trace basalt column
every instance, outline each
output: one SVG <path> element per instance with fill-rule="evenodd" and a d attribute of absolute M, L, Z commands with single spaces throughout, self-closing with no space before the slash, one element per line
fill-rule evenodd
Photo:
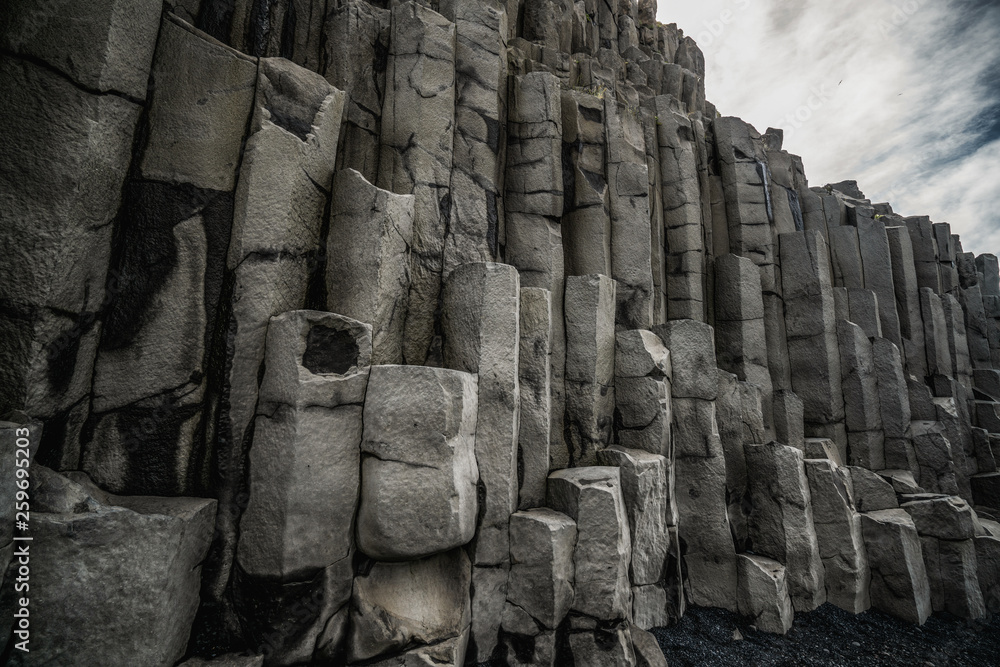
<path fill-rule="evenodd" d="M 561 219 L 563 211 L 562 112 L 560 80 L 548 73 L 535 72 L 510 79 L 511 97 L 506 154 L 505 199 L 506 260 L 518 269 L 522 287 L 542 288 L 550 291 L 552 304 L 550 441 L 552 445 L 552 467 L 564 467 L 568 464 L 563 443 L 564 394 L 563 383 L 566 361 L 564 308 L 565 276 Z"/>
<path fill-rule="evenodd" d="M 111 305 L 120 298 L 128 277 L 117 271 L 108 275 L 112 259 L 112 237 L 132 156 L 133 137 L 146 101 L 149 72 L 156 42 L 161 2 L 104 2 L 99 8 L 69 3 L 10 3 L 0 29 L 0 90 L 5 102 L 0 113 L 0 133 L 7 139 L 0 174 L 0 238 L 10 250 L 0 272 L 0 414 L 19 409 L 47 422 L 40 462 L 55 468 L 79 469 L 81 431 L 88 416 L 93 366 L 104 320 Z"/>
<path fill-rule="evenodd" d="M 411 283 L 403 352 L 407 364 L 419 364 L 440 357 L 439 343 L 434 342 L 440 335 L 436 314 L 441 289 L 445 244 L 451 217 L 451 175 L 454 140 L 456 88 L 455 84 L 456 26 L 439 14 L 413 1 L 393 5 L 391 41 L 382 118 L 381 156 L 378 185 L 391 192 L 415 195 L 414 231 L 411 258 Z"/>
<path fill-rule="evenodd" d="M 520 285 L 517 271 L 509 265 L 490 263 L 474 263 L 461 266 L 450 274 L 443 295 L 444 360 L 447 367 L 478 375 L 479 399 L 475 447 L 479 473 L 480 506 L 477 533 L 470 552 L 473 560 L 472 642 L 478 662 L 488 660 L 496 645 L 507 589 L 507 579 L 510 568 L 509 517 L 518 508 L 518 447 L 520 396 L 519 373 L 519 327 Z"/>

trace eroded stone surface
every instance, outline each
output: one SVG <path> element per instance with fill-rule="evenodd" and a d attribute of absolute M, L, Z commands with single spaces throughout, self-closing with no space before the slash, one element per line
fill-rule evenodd
<path fill-rule="evenodd" d="M 369 556 L 384 560 L 406 560 L 443 552 L 469 542 L 474 536 L 477 512 L 476 487 L 479 477 L 474 446 L 478 403 L 476 376 L 458 371 L 411 366 L 377 366 L 372 369 L 365 401 L 361 489 L 357 520 L 358 548 Z"/>

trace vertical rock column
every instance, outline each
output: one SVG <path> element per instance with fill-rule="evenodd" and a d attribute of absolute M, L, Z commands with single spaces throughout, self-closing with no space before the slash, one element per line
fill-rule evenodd
<path fill-rule="evenodd" d="M 337 166 L 341 169 L 356 169 L 369 182 L 375 183 L 379 172 L 380 139 L 384 93 L 386 88 L 386 56 L 390 40 L 390 10 L 380 8 L 364 0 L 346 0 L 330 8 L 323 30 L 325 38 L 325 70 L 320 70 L 330 83 L 346 93 L 342 138 L 338 148 Z"/>
<path fill-rule="evenodd" d="M 1000 367 L 1000 265 L 996 256 L 991 254 L 983 254 L 976 257 L 975 264 L 982 288 L 982 293 L 985 315 L 987 319 L 987 335 L 993 367 Z"/>
<path fill-rule="evenodd" d="M 599 459 L 602 464 L 619 468 L 631 539 L 630 581 L 632 585 L 632 605 L 633 623 L 646 630 L 656 627 L 664 627 L 672 621 L 668 599 L 674 596 L 666 590 L 665 583 L 668 573 L 668 557 L 672 546 L 668 526 L 672 490 L 669 485 L 671 464 L 667 458 L 646 452 L 614 446 L 599 453 Z"/>
<path fill-rule="evenodd" d="M 920 307 L 919 287 L 913 255 L 913 247 L 910 237 L 909 229 L 905 226 L 886 227 L 892 266 L 895 301 L 900 324 L 902 344 L 901 350 L 905 355 L 907 373 L 921 379 L 927 376 L 927 366 L 924 348 L 924 335 Z"/>
<path fill-rule="evenodd" d="M 785 565 L 790 595 L 795 610 L 801 612 L 811 611 L 826 601 L 825 571 L 821 558 L 814 522 L 811 493 L 804 466 L 802 452 L 796 448 L 774 443 L 764 445 L 749 445 L 745 447 L 749 493 L 753 509 L 749 518 L 749 538 L 752 551 L 772 558 Z"/>
<path fill-rule="evenodd" d="M 622 446 L 668 457 L 672 455 L 670 428 L 671 421 L 670 400 L 671 365 L 669 353 L 658 336 L 650 331 L 640 330 L 620 331 L 616 336 L 615 369 L 615 442 Z"/>
<path fill-rule="evenodd" d="M 663 324 L 667 318 L 667 299 L 666 250 L 662 179 L 655 98 L 646 98 L 640 110 L 642 128 L 645 136 L 646 158 L 649 194 L 649 219 L 650 245 L 653 292 L 653 324 Z"/>
<path fill-rule="evenodd" d="M 927 288 L 933 290 L 936 294 L 941 294 L 941 287 L 937 241 L 934 234 L 933 224 L 928 216 L 914 216 L 905 218 L 905 223 L 908 229 L 912 245 L 917 282 L 920 289 Z"/>
<path fill-rule="evenodd" d="M 649 178 L 645 155 L 645 141 L 638 108 L 619 103 L 609 94 L 605 99 L 605 108 L 607 140 L 606 168 L 610 199 L 612 276 L 618 284 L 616 295 L 616 322 L 627 329 L 644 329 L 653 325 L 653 279 L 651 266 L 649 200 Z"/>
<path fill-rule="evenodd" d="M 359 550 L 373 559 L 354 579 L 347 656 L 352 663 L 380 657 L 388 664 L 403 662 L 462 665 L 470 635 L 472 566 L 465 549 L 476 529 L 478 471 L 474 452 L 478 405 L 476 375 L 453 370 L 412 366 L 373 366 L 364 405 L 361 475 L 362 480 L 356 527 Z"/>
<path fill-rule="evenodd" d="M 507 18 L 504 9 L 496 2 L 471 2 L 467 0 L 445 0 L 440 3 L 440 12 L 455 23 L 457 37 L 455 55 L 455 102 L 454 153 L 451 175 L 450 206 L 444 252 L 444 278 L 459 265 L 471 262 L 494 261 L 499 260 L 504 239 L 504 219 L 501 194 L 504 169 L 503 153 L 507 118 Z"/>
<path fill-rule="evenodd" d="M 326 83 L 320 76 L 282 59 L 262 59 L 259 63 L 254 111 L 235 193 L 232 233 L 226 262 L 229 290 L 224 296 L 227 301 L 222 370 L 217 378 L 220 388 L 212 397 L 217 421 L 206 432 L 206 446 L 215 445 L 216 474 L 221 488 L 218 522 L 223 543 L 218 573 L 213 569 L 213 591 L 218 592 L 228 574 L 242 503 L 236 499 L 245 493 L 245 469 L 270 317 L 305 307 L 322 251 L 320 238 L 326 215 L 341 124 L 344 94 Z"/>
<path fill-rule="evenodd" d="M 565 306 L 566 330 L 565 425 L 564 451 L 553 450 L 553 467 L 594 465 L 597 452 L 611 442 L 615 401 L 615 281 L 603 275 L 569 276 L 566 281 Z"/>
<path fill-rule="evenodd" d="M 405 327 L 404 358 L 407 364 L 423 364 L 430 355 L 437 357 L 435 340 L 440 334 L 436 317 L 442 281 L 445 242 L 451 213 L 450 186 L 454 140 L 456 91 L 455 84 L 456 26 L 435 11 L 411 1 L 392 6 L 391 41 L 382 118 L 381 154 L 378 185 L 391 192 L 415 195 L 414 229 L 411 256 L 411 286 Z"/>
<path fill-rule="evenodd" d="M 371 323 L 373 331 L 373 365 L 402 363 L 404 322 L 409 286 L 410 252 L 414 215 L 414 195 L 398 195 L 376 188 L 354 169 L 339 171 L 334 182 L 327 246 L 326 272 L 327 310 Z"/>
<path fill-rule="evenodd" d="M 267 331 L 266 370 L 261 386 L 249 464 L 249 502 L 241 520 L 233 583 L 237 609 L 246 628 L 259 645 L 267 644 L 270 658 L 281 664 L 335 659 L 345 638 L 353 572 L 354 522 L 360 486 L 362 410 L 368 383 L 371 352 L 371 326 L 337 315 L 312 311 L 294 311 L 272 318 Z M 310 610 L 301 623 L 289 624 L 285 619 L 303 605 Z"/>
<path fill-rule="evenodd" d="M 785 320 L 793 388 L 802 401 L 807 435 L 834 439 L 840 451 L 842 460 L 846 460 L 847 444 L 843 431 L 844 407 L 841 377 L 841 364 L 837 335 L 828 254 L 822 235 L 814 230 L 792 234 L 783 234 L 780 238 L 780 250 L 782 261 L 782 277 L 785 293 Z"/>
<path fill-rule="evenodd" d="M 916 474 L 918 470 L 912 444 L 912 436 L 910 428 L 911 414 L 908 391 L 902 356 L 899 349 L 887 339 L 876 338 L 872 344 L 874 367 L 878 391 L 882 426 L 885 437 L 884 444 L 885 467 L 889 469 L 908 470 Z"/>
<path fill-rule="evenodd" d="M 920 540 L 913 521 L 904 509 L 885 509 L 862 514 L 863 535 L 872 573 L 871 592 L 872 605 L 875 609 L 921 626 L 932 613 L 928 576 L 922 555 Z"/>
<path fill-rule="evenodd" d="M 575 90 L 564 90 L 562 94 L 564 209 L 562 224 L 566 276 L 578 276 L 592 274 L 612 275 L 610 199 L 606 171 L 607 154 L 604 101 L 595 95 Z"/>
<path fill-rule="evenodd" d="M 856 511 L 848 472 L 830 460 L 807 459 L 804 465 L 809 484 L 814 523 L 819 550 L 823 565 L 827 600 L 838 607 L 855 614 L 866 611 L 871 605 L 869 588 L 870 570 L 862 533 L 861 515 Z"/>
<path fill-rule="evenodd" d="M 992 369 L 992 361 L 990 355 L 988 323 L 985 310 L 981 285 L 976 284 L 961 290 L 961 301 L 966 317 L 967 333 L 971 362 L 974 369 Z"/>
<path fill-rule="evenodd" d="M 551 292 L 535 287 L 522 287 L 520 293 L 518 377 L 520 388 L 518 443 L 518 465 L 520 481 L 518 508 L 522 510 L 544 506 L 546 482 L 550 466 L 550 436 L 552 401 L 551 360 L 553 321 Z"/>
<path fill-rule="evenodd" d="M 696 605 L 720 607 L 737 611 L 737 581 L 736 558 L 727 510 L 726 483 L 726 461 L 716 419 L 715 400 L 719 391 L 713 330 L 706 324 L 692 320 L 677 320 L 653 328 L 670 352 L 673 371 L 672 402 L 676 497 L 680 517 L 679 532 L 689 579 L 689 601 Z"/>
<path fill-rule="evenodd" d="M 520 285 L 517 271 L 512 266 L 492 263 L 464 264 L 452 272 L 447 281 L 443 297 L 444 360 L 447 367 L 479 375 L 479 407 L 476 432 L 476 457 L 479 470 L 480 511 L 476 537 L 472 550 L 473 562 L 472 639 L 478 662 L 488 660 L 496 646 L 506 594 L 510 559 L 508 522 L 518 505 L 518 442 L 520 397 L 519 374 L 519 315 Z"/>
<path fill-rule="evenodd" d="M 772 385 L 768 365 L 768 352 L 766 342 L 765 314 L 760 284 L 760 271 L 750 259 L 730 254 L 715 259 L 715 330 L 716 352 L 719 367 L 736 375 L 741 380 L 755 385 L 760 388 L 765 426 L 770 428 L 772 424 Z"/>
<path fill-rule="evenodd" d="M 923 325 L 928 374 L 928 379 L 935 396 L 950 396 L 952 391 L 950 380 L 954 379 L 954 373 L 948 339 L 947 323 L 941 297 L 930 288 L 922 287 L 920 291 L 920 302 Z"/>
<path fill-rule="evenodd" d="M 80 464 L 80 432 L 87 418 L 94 362 L 101 333 L 101 319 L 121 294 L 123 275 L 107 273 L 112 260 L 113 224 L 122 202 L 122 190 L 132 157 L 133 139 L 144 103 L 161 11 L 160 2 L 109 1 L 97 7 L 66 3 L 17 2 L 6 6 L 0 33 L 0 93 L 5 101 L 0 112 L 0 132 L 5 138 L 5 157 L 0 168 L 0 189 L 4 193 L 0 208 L 0 238 L 10 250 L 0 269 L 0 339 L 0 414 L 20 409 L 49 423 L 39 461 L 55 468 L 76 469 Z"/>
<path fill-rule="evenodd" d="M 510 79 L 511 97 L 506 153 L 505 196 L 506 261 L 518 269 L 522 286 L 546 289 L 551 292 L 552 308 L 551 368 L 551 412 L 550 441 L 553 447 L 554 463 L 565 467 L 567 463 L 562 453 L 564 406 L 563 381 L 566 361 L 564 307 L 565 278 L 561 218 L 563 210 L 562 135 L 562 111 L 559 80 L 552 74 L 537 72 Z"/>
<path fill-rule="evenodd" d="M 508 665 L 554 665 L 556 632 L 574 600 L 574 553 L 577 537 L 576 524 L 570 517 L 547 508 L 516 512 L 511 518 L 511 575 L 503 621 L 503 635 Z M 526 647 L 533 647 L 530 660 L 525 660 Z"/>
<path fill-rule="evenodd" d="M 848 434 L 848 458 L 850 465 L 866 467 L 871 470 L 885 469 L 884 433 L 882 429 L 882 423 L 878 384 L 875 370 L 872 344 L 859 325 L 841 319 L 837 324 L 837 338 L 839 345 L 842 386 L 846 425 Z"/>
<path fill-rule="evenodd" d="M 760 269 L 769 367 L 773 386 L 776 390 L 792 388 L 785 328 L 782 279 L 779 267 L 777 240 L 772 229 L 774 217 L 768 167 L 761 137 L 753 128 L 739 119 L 726 117 L 717 119 L 714 124 L 715 145 L 721 172 L 731 253 L 750 258 Z"/>
<path fill-rule="evenodd" d="M 107 313 L 94 378 L 92 438 L 84 448 L 82 466 L 102 487 L 117 491 L 171 494 L 209 486 L 207 458 L 201 443 L 218 440 L 220 474 L 227 477 L 234 472 L 227 459 L 234 442 L 241 443 L 255 403 L 254 388 L 242 409 L 240 431 L 213 438 L 211 425 L 203 422 L 207 391 L 222 383 L 212 371 L 212 355 L 222 349 L 232 321 L 226 321 L 224 302 L 227 253 L 234 253 L 233 267 L 244 257 L 237 251 L 243 244 L 257 249 L 271 241 L 284 249 L 287 238 L 265 236 L 253 216 L 281 215 L 285 224 L 295 224 L 294 214 L 278 205 L 265 211 L 263 202 L 244 209 L 250 189 L 240 189 L 237 184 L 271 177 L 263 163 L 274 158 L 282 139 L 287 139 L 304 162 L 309 151 L 300 137 L 285 137 L 286 130 L 268 125 L 267 104 L 287 102 L 275 86 L 256 99 L 259 62 L 215 41 L 168 13 L 163 21 L 151 75 L 151 99 L 147 118 L 147 138 L 127 190 L 127 204 L 120 221 L 120 250 L 111 273 L 120 277 L 119 295 Z M 246 133 L 254 117 L 261 136 L 247 149 L 259 148 L 260 169 L 239 176 Z M 319 199 L 318 230 L 325 197 L 303 178 L 296 194 L 312 205 Z M 257 328 L 255 357 L 260 358 L 261 332 L 272 312 L 261 304 L 262 312 L 253 315 Z M 229 248 L 238 189 L 240 193 L 240 230 L 236 248 Z M 294 177 L 301 171 L 294 158 L 283 157 L 271 165 Z M 232 519 L 227 500 L 221 498 L 220 523 Z M 280 176 L 268 192 L 281 192 L 292 185 Z M 249 382 L 256 385 L 257 365 L 250 361 Z M 235 520 L 226 529 L 230 555 Z M 305 273 L 303 256 L 295 273 Z M 333 140 L 340 120 L 333 119 Z M 274 264 L 264 268 L 282 270 L 287 267 Z"/>
<path fill-rule="evenodd" d="M 901 508 L 910 514 L 919 535 L 930 587 L 931 606 L 935 612 L 946 611 L 958 617 L 972 620 L 985 616 L 986 610 L 979 583 L 978 566 L 974 541 L 977 534 L 986 534 L 975 511 L 961 498 L 953 497 L 920 498 L 901 504 Z"/>
<path fill-rule="evenodd" d="M 878 316 L 881 326 L 882 336 L 898 346 L 902 345 L 900 321 L 895 299 L 894 268 L 892 262 L 892 254 L 885 224 L 881 219 L 876 219 L 867 214 L 867 210 L 856 215 L 855 219 L 863 265 L 865 288 L 876 292 L 878 303 Z"/>
<path fill-rule="evenodd" d="M 599 620 L 610 621 L 631 618 L 631 593 L 628 572 L 631 555 L 631 537 L 622 490 L 620 472 L 617 467 L 588 466 L 554 472 L 549 478 L 547 499 L 549 506 L 573 519 L 577 525 L 577 537 L 574 555 L 575 583 L 571 610 Z"/>
<path fill-rule="evenodd" d="M 706 260 L 701 205 L 702 194 L 698 177 L 698 159 L 694 131 L 690 119 L 679 111 L 677 100 L 671 96 L 660 96 L 655 99 L 657 137 L 659 146 L 663 212 L 663 224 L 665 228 L 667 319 L 684 319 L 705 320 Z"/>

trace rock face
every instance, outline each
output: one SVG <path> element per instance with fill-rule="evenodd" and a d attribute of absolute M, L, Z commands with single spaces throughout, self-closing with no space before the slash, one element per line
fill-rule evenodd
<path fill-rule="evenodd" d="M 477 511 L 476 488 L 479 477 L 474 448 L 478 402 L 476 378 L 470 374 L 442 369 L 406 366 L 381 366 L 372 369 L 364 404 L 360 500 L 357 521 L 358 546 L 365 554 L 381 560 L 408 560 L 446 551 L 468 543 L 474 536 Z"/>
<path fill-rule="evenodd" d="M 250 460 L 249 501 L 241 519 L 236 559 L 242 595 L 252 597 L 257 586 L 281 591 L 275 604 L 262 604 L 247 613 L 246 622 L 258 632 L 270 636 L 272 658 L 286 662 L 332 656 L 328 651 L 342 642 L 346 626 L 346 605 L 350 596 L 351 562 L 355 551 L 353 527 L 360 484 L 362 406 L 368 382 L 371 353 L 371 327 L 341 316 L 313 311 L 293 311 L 271 319 L 268 329 L 266 369 L 261 386 Z M 276 621 L 314 595 L 319 609 L 307 629 L 297 628 L 291 635 Z M 318 578 L 324 582 L 319 592 L 307 584 Z"/>
<path fill-rule="evenodd" d="M 450 211 L 450 175 L 454 146 L 456 86 L 456 26 L 441 15 L 416 2 L 393 4 L 385 98 L 382 113 L 381 153 L 378 185 L 392 192 L 414 195 L 414 216 L 411 260 L 409 306 L 405 325 L 404 360 L 409 364 L 423 364 L 430 354 L 435 336 L 435 311 L 443 280 L 445 239 Z"/>
<path fill-rule="evenodd" d="M 794 613 L 786 579 L 786 568 L 776 561 L 765 557 L 741 554 L 738 558 L 739 584 L 739 609 L 741 614 L 752 619 L 758 630 L 785 635 L 792 626 Z"/>
<path fill-rule="evenodd" d="M 201 564 L 210 545 L 216 502 L 208 499 L 105 495 L 84 475 L 72 481 L 38 466 L 34 471 L 34 484 L 49 487 L 36 493 L 31 525 L 33 540 L 30 544 L 32 630 L 62 638 L 45 646 L 31 643 L 30 660 L 51 663 L 78 661 L 115 665 L 141 664 L 171 666 L 185 653 L 191 628 L 199 603 Z M 92 622 L 119 629 L 123 635 L 113 636 L 90 632 Z M 100 598 L 92 594 L 97 590 L 106 591 Z"/>
<path fill-rule="evenodd" d="M 810 489 L 817 540 L 824 568 L 827 599 L 830 603 L 853 613 L 860 613 L 867 610 L 871 605 L 869 592 L 870 572 L 867 553 L 863 539 L 861 517 L 857 511 L 848 471 L 841 468 L 830 460 L 805 460 L 805 467 Z"/>
<path fill-rule="evenodd" d="M 215 664 L 462 665 L 662 665 L 666 659 L 647 630 L 679 622 L 689 604 L 727 608 L 769 632 L 787 633 L 793 616 L 828 601 L 855 614 L 872 607 L 919 624 L 934 610 L 975 620 L 1000 605 L 1000 260 L 965 251 L 950 225 L 871 201 L 854 180 L 810 188 L 802 159 L 783 149 L 783 131 L 721 116 L 705 96 L 706 56 L 651 0 L 323 0 L 100 0 L 89 4 L 8 0 L 0 27 L 1 237 L 8 251 L 0 267 L 0 496 L 30 503 L 39 591 L 32 629 L 46 637 L 26 653 L 10 646 L 13 617 L 0 621 L 0 652 L 14 664 L 34 663 L 200 664 L 213 646 L 231 652 Z M 15 576 L 21 531 L 0 533 L 4 582 Z M 7 503 L 8 527 L 21 510 Z"/>
<path fill-rule="evenodd" d="M 467 642 L 470 619 L 469 587 L 471 582 L 471 564 L 463 550 L 458 549 L 426 559 L 399 563 L 376 563 L 366 575 L 356 577 L 351 600 L 351 630 L 348 640 L 348 655 L 351 662 L 372 659 L 417 645 L 433 645 L 448 639 L 461 638 L 460 644 Z M 459 652 L 464 653 L 464 645 Z"/>
<path fill-rule="evenodd" d="M 413 235 L 414 199 L 413 195 L 396 195 L 374 187 L 358 172 L 352 169 L 340 172 L 334 181 L 327 248 L 327 307 L 331 311 L 368 322 L 373 328 L 373 364 L 397 364 L 402 362 L 403 329 L 409 286 L 409 254 Z"/>
<path fill-rule="evenodd" d="M 921 626 L 931 613 L 931 593 L 921 549 L 920 541 L 912 521 L 904 510 L 886 509 L 862 514 L 863 533 L 872 573 L 871 592 L 872 606 L 881 611 Z"/>
<path fill-rule="evenodd" d="M 756 551 L 770 556 L 786 567 L 789 593 L 796 611 L 810 611 L 826 601 L 825 576 L 814 522 L 812 498 L 800 450 L 771 442 L 767 445 L 749 445 L 745 446 L 750 497 L 754 508 L 749 519 L 750 539 Z"/>
<path fill-rule="evenodd" d="M 631 557 L 630 530 L 622 490 L 619 468 L 593 466 L 555 472 L 549 478 L 548 505 L 577 521 L 577 540 L 574 553 L 575 597 L 571 609 L 601 620 L 627 619 L 631 613 L 631 593 L 627 568 Z"/>

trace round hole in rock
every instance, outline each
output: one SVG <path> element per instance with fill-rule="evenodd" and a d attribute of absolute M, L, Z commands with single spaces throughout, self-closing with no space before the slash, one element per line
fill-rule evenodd
<path fill-rule="evenodd" d="M 344 374 L 357 365 L 360 352 L 356 339 L 349 331 L 322 326 L 314 326 L 309 331 L 306 350 L 303 356 L 302 365 L 313 374 Z"/>

